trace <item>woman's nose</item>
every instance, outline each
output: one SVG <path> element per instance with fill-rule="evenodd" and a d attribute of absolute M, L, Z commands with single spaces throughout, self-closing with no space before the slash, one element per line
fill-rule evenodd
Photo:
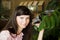
<path fill-rule="evenodd" d="M 26 19 L 24 19 L 23 23 L 26 24 Z"/>

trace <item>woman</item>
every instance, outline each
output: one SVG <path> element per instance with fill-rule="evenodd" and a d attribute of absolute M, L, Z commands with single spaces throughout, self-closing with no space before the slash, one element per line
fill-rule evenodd
<path fill-rule="evenodd" d="M 15 10 L 12 16 L 11 17 L 11 18 L 5 28 L 3 28 L 3 29 L 0 33 L 0 40 L 30 40 L 31 38 L 30 39 L 31 35 L 31 30 L 32 24 L 31 26 L 32 20 L 32 14 L 28 8 L 24 6 L 18 6 Z"/>

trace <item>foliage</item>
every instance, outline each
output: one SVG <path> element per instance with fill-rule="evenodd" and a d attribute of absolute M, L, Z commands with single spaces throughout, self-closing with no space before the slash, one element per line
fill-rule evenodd
<path fill-rule="evenodd" d="M 59 33 L 60 29 L 60 20 L 59 22 L 60 18 L 60 8 L 59 8 L 55 9 L 55 11 L 53 12 L 54 16 L 53 14 L 55 22 L 55 28 L 54 26 L 51 30 L 47 29 L 49 30 L 45 30 L 44 36 L 44 40 L 58 40 L 60 37 L 60 31 Z"/>
<path fill-rule="evenodd" d="M 42 12 L 41 14 L 42 20 L 40 25 L 38 29 L 36 30 L 41 31 L 43 29 L 45 29 L 44 35 L 43 39 L 44 38 L 43 40 L 58 40 L 60 37 L 60 31 L 59 33 L 60 29 L 60 26 L 59 28 L 60 24 L 60 4 L 56 1 L 58 0 L 51 0 L 53 1 L 49 2 L 46 8 L 45 11 Z M 49 12 L 45 12 L 47 9 L 48 11 Z M 51 10 L 55 10 L 53 11 L 51 13 Z"/>
<path fill-rule="evenodd" d="M 10 9 L 9 11 L 8 9 L 3 7 L 2 2 L 2 0 L 0 0 L 0 18 L 9 18 L 9 14 L 7 13 L 10 13 Z"/>
<path fill-rule="evenodd" d="M 6 24 L 7 23 L 9 18 L 10 10 L 8 10 L 8 9 L 3 7 L 2 2 L 2 0 L 0 0 L 0 32 L 2 29 Z"/>
<path fill-rule="evenodd" d="M 46 11 L 47 10 L 55 9 L 57 6 L 57 0 L 51 0 L 46 7 Z"/>

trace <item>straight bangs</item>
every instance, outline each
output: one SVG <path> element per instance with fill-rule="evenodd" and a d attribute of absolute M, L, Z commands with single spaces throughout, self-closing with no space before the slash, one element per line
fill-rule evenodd
<path fill-rule="evenodd" d="M 24 7 L 17 7 L 15 11 L 16 16 L 25 15 L 31 15 L 31 12 L 28 8 Z"/>

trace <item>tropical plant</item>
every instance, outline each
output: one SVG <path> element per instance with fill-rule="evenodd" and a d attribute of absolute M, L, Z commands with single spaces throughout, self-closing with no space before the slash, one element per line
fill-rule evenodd
<path fill-rule="evenodd" d="M 45 30 L 44 34 L 44 38 L 43 36 L 44 40 L 56 40 L 60 39 L 60 31 L 59 33 L 60 27 L 59 28 L 60 24 L 60 20 L 59 22 L 60 18 L 60 6 L 58 2 L 56 1 L 58 0 L 51 0 L 48 4 L 45 10 L 45 12 L 44 10 L 41 14 L 42 20 L 40 25 L 38 29 L 37 27 L 37 31 L 41 31 L 43 28 Z"/>

